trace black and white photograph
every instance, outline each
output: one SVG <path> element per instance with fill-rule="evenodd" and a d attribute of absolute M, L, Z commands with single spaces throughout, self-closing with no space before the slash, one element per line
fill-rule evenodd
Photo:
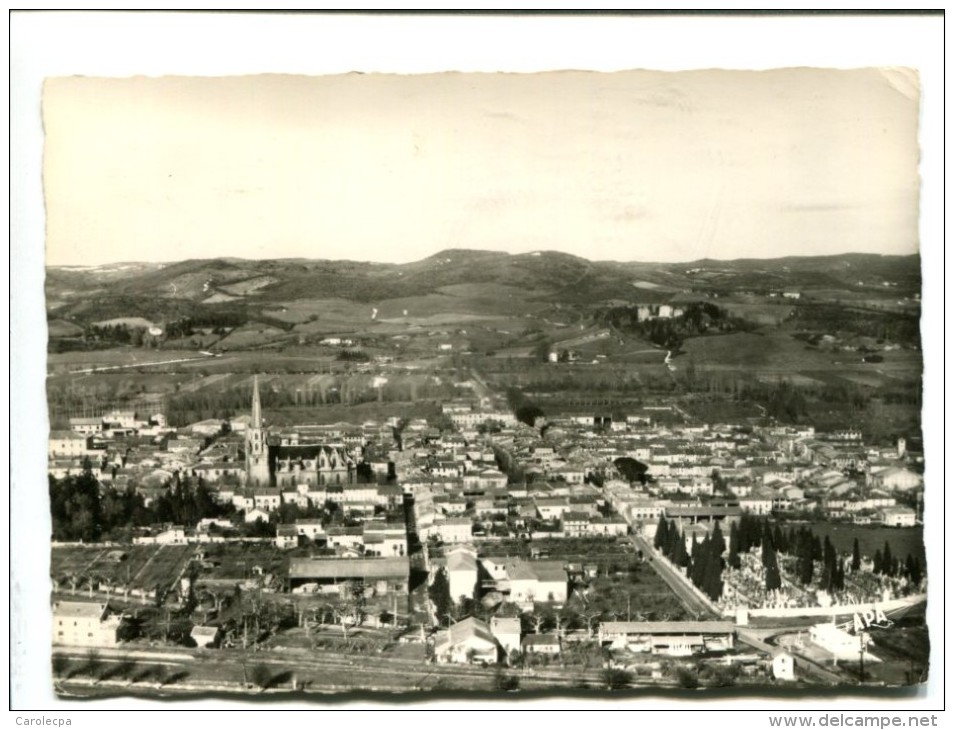
<path fill-rule="evenodd" d="M 940 104 L 922 69 L 885 52 L 883 62 L 727 64 L 691 60 L 681 69 L 639 57 L 607 68 L 568 62 L 542 68 L 442 66 L 420 70 L 359 64 L 332 70 L 247 64 L 235 71 L 53 69 L 34 91 L 41 211 L 33 268 L 40 319 L 30 337 L 37 425 L 22 436 L 45 461 L 13 474 L 11 539 L 21 503 L 30 500 L 31 550 L 41 552 L 27 589 L 11 591 L 15 655 L 20 592 L 49 614 L 34 615 L 30 662 L 44 667 L 49 705 L 137 709 L 207 700 L 231 710 L 285 702 L 316 710 L 329 701 L 427 703 L 448 697 L 494 707 L 561 699 L 617 709 L 722 707 L 726 697 L 786 702 L 821 696 L 905 715 L 943 675 L 943 461 L 937 364 L 941 362 L 940 224 L 926 225 L 925 180 L 925 103 Z M 591 46 L 601 44 L 588 22 L 650 31 L 659 17 L 553 17 L 537 24 L 573 23 Z M 528 17 L 429 19 L 483 31 L 482 21 L 519 26 Z M 427 18 L 363 16 L 372 29 Z M 347 18 L 316 15 L 297 19 L 311 29 Z"/>

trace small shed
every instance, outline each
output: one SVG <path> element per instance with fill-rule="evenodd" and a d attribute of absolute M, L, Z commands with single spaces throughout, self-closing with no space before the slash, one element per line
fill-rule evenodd
<path fill-rule="evenodd" d="M 220 638 L 220 628 L 213 626 L 200 626 L 193 627 L 190 637 L 196 642 L 197 648 L 212 648 L 217 646 Z"/>

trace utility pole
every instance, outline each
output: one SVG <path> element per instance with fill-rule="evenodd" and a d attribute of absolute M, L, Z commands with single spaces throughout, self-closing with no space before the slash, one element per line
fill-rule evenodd
<path fill-rule="evenodd" d="M 864 673 L 864 666 L 865 644 L 865 632 L 861 631 L 863 632 L 859 632 L 859 641 L 860 645 L 859 649 L 860 661 L 860 683 L 864 683 L 865 678 Z"/>

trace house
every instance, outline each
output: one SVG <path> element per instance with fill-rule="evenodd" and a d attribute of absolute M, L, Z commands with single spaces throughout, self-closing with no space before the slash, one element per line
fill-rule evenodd
<path fill-rule="evenodd" d="M 245 512 L 244 521 L 247 523 L 252 523 L 260 519 L 264 522 L 269 522 L 270 518 L 269 513 L 257 508 L 253 508 Z"/>
<path fill-rule="evenodd" d="M 407 536 L 405 527 L 401 525 L 396 525 L 365 523 L 363 527 L 363 536 L 366 554 L 370 556 L 376 555 L 381 557 L 394 556 L 404 556 L 407 552 Z"/>
<path fill-rule="evenodd" d="M 921 486 L 922 482 L 921 476 L 912 470 L 902 467 L 888 467 L 868 474 L 868 482 L 870 487 L 892 491 L 907 491 Z"/>
<path fill-rule="evenodd" d="M 529 634 L 523 638 L 521 645 L 523 651 L 527 654 L 541 654 L 553 656 L 559 655 L 560 651 L 560 644 L 559 637 L 554 634 Z"/>
<path fill-rule="evenodd" d="M 91 647 L 109 647 L 116 646 L 119 640 L 119 632 L 122 622 L 121 615 L 109 615 L 108 604 L 64 601 L 54 603 L 53 612 L 54 635 L 52 642 L 56 645 Z"/>
<path fill-rule="evenodd" d="M 72 431 L 51 431 L 49 436 L 48 445 L 48 457 L 51 459 L 57 459 L 74 458 L 84 456 L 87 452 L 87 437 Z"/>
<path fill-rule="evenodd" d="M 312 542 L 319 541 L 327 541 L 327 536 L 325 530 L 320 520 L 316 519 L 299 519 L 294 523 L 299 535 L 305 537 Z"/>
<path fill-rule="evenodd" d="M 471 547 L 461 546 L 451 549 L 447 554 L 446 567 L 451 597 L 456 603 L 465 597 L 469 599 L 474 597 L 478 574 L 476 552 Z"/>
<path fill-rule="evenodd" d="M 629 530 L 629 526 L 625 519 L 617 515 L 605 517 L 595 517 L 590 519 L 589 533 L 604 536 L 624 536 L 628 534 Z"/>
<path fill-rule="evenodd" d="M 281 503 L 281 494 L 276 490 L 272 491 L 260 490 L 255 490 L 252 495 L 253 499 L 254 509 L 266 512 L 270 512 L 278 509 Z"/>
<path fill-rule="evenodd" d="M 102 432 L 103 428 L 103 423 L 102 418 L 71 417 L 69 420 L 70 426 L 70 430 L 82 436 L 86 436 Z"/>
<path fill-rule="evenodd" d="M 751 494 L 748 496 L 744 497 L 739 500 L 739 505 L 742 510 L 749 513 L 757 515 L 767 515 L 772 513 L 773 500 L 770 496 L 766 496 L 759 494 Z"/>
<path fill-rule="evenodd" d="M 429 531 L 429 535 L 436 535 L 444 544 L 451 544 L 469 542 L 473 539 L 472 523 L 469 518 L 462 517 L 458 518 L 450 517 L 440 521 L 435 521 Z"/>
<path fill-rule="evenodd" d="M 215 626 L 200 626 L 193 627 L 190 636 L 196 644 L 196 648 L 213 648 L 217 646 L 220 636 L 220 628 Z"/>
<path fill-rule="evenodd" d="M 299 534 L 295 525 L 291 524 L 279 524 L 276 530 L 275 545 L 280 549 L 291 549 L 297 547 Z"/>
<path fill-rule="evenodd" d="M 441 631 L 435 636 L 434 655 L 437 661 L 443 663 L 458 663 L 462 664 L 475 662 L 496 663 L 498 656 L 498 644 L 486 622 L 470 617 L 452 625 L 445 631 Z"/>
<path fill-rule="evenodd" d="M 547 601 L 562 603 L 567 600 L 567 576 L 565 568 L 561 561 L 546 560 L 530 561 L 514 558 L 506 562 L 507 585 L 509 585 L 509 601 L 518 603 L 542 602 Z"/>
<path fill-rule="evenodd" d="M 881 509 L 881 518 L 884 525 L 890 527 L 913 527 L 916 523 L 916 514 L 914 509 L 901 506 L 892 506 Z"/>
<path fill-rule="evenodd" d="M 495 616 L 491 620 L 490 627 L 493 635 L 503 649 L 505 656 L 509 657 L 513 651 L 521 651 L 521 623 L 519 618 L 504 618 Z"/>
<path fill-rule="evenodd" d="M 134 544 L 186 544 L 187 540 L 183 526 L 171 526 L 154 534 L 134 537 L 133 540 Z"/>
<path fill-rule="evenodd" d="M 585 535 L 590 532 L 590 514 L 580 511 L 569 511 L 563 514 L 562 523 L 564 532 L 567 537 L 577 537 Z"/>
<path fill-rule="evenodd" d="M 794 668 L 794 658 L 792 654 L 784 650 L 778 650 L 773 654 L 772 661 L 772 672 L 775 679 L 785 681 L 794 681 L 795 677 Z"/>
<path fill-rule="evenodd" d="M 562 518 L 565 513 L 570 511 L 571 507 L 566 499 L 555 497 L 543 497 L 535 499 L 535 505 L 540 518 L 544 520 L 558 520 Z"/>

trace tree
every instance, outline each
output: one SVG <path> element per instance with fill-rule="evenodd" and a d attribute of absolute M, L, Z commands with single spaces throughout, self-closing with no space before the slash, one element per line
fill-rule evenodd
<path fill-rule="evenodd" d="M 663 549 L 666 545 L 668 541 L 668 523 L 664 516 L 660 513 L 659 524 L 658 522 L 656 533 L 654 537 L 654 547 L 658 550 Z"/>
<path fill-rule="evenodd" d="M 272 679 L 271 671 L 266 665 L 260 664 L 252 668 L 251 677 L 253 683 L 263 691 L 270 687 Z"/>
<path fill-rule="evenodd" d="M 892 555 L 888 541 L 885 541 L 884 549 L 882 553 L 882 573 L 888 575 L 892 575 L 894 570 L 894 564 Z"/>
<path fill-rule="evenodd" d="M 512 675 L 507 673 L 502 670 L 498 669 L 495 675 L 494 682 L 494 690 L 501 691 L 512 692 L 519 690 L 520 681 L 518 676 Z"/>
<path fill-rule="evenodd" d="M 852 556 L 851 569 L 853 573 L 859 571 L 861 566 L 861 559 L 859 542 L 857 537 L 855 537 L 853 543 Z"/>
<path fill-rule="evenodd" d="M 908 572 L 910 581 L 916 586 L 919 586 L 923 577 L 923 572 L 920 561 L 918 557 L 909 555 L 909 561 Z"/>
<path fill-rule="evenodd" d="M 617 668 L 606 668 L 602 674 L 602 681 L 605 688 L 611 690 L 618 690 L 623 689 L 629 686 L 632 679 L 632 675 L 628 671 Z"/>
<path fill-rule="evenodd" d="M 438 616 L 442 616 L 451 612 L 453 608 L 453 602 L 450 592 L 449 580 L 445 568 L 441 568 L 434 574 L 434 579 L 431 585 L 428 589 L 428 594 L 430 599 L 435 606 L 435 610 Z"/>
<path fill-rule="evenodd" d="M 781 577 L 776 552 L 770 541 L 766 541 L 763 545 L 763 563 L 765 566 L 765 583 L 767 591 L 778 590 L 781 586 Z"/>
<path fill-rule="evenodd" d="M 711 547 L 715 555 L 721 557 L 726 549 L 726 543 L 719 523 L 717 520 L 711 535 Z"/>
<path fill-rule="evenodd" d="M 739 554 L 739 537 L 737 525 L 733 522 L 730 528 L 729 550 L 728 563 L 733 569 L 739 569 L 741 566 L 741 560 Z"/>

